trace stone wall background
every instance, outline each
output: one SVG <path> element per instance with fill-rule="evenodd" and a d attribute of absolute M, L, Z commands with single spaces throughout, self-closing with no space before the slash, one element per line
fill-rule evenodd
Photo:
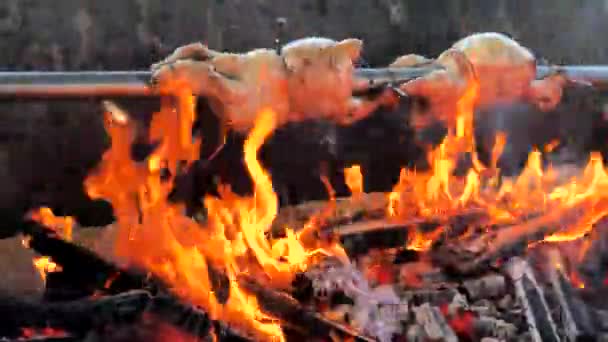
<path fill-rule="evenodd" d="M 498 31 L 508 33 L 549 61 L 557 63 L 608 63 L 608 42 L 603 38 L 608 29 L 608 1 L 600 0 L 493 0 L 172 0 L 2 0 L 0 4 L 0 70 L 16 70 L 143 69 L 180 44 L 200 40 L 217 49 L 244 51 L 252 48 L 272 46 L 275 33 L 275 17 L 286 17 L 288 22 L 286 39 L 317 35 L 335 38 L 358 37 L 365 40 L 365 58 L 370 64 L 383 65 L 399 54 L 413 52 L 435 56 L 459 38 L 475 31 Z M 101 124 L 100 112 L 95 102 L 52 102 L 41 103 L 0 103 L 0 207 L 11 213 L 42 202 L 73 210 L 86 206 L 80 185 L 88 169 L 96 163 L 107 142 Z M 340 134 L 368 138 L 387 147 L 381 156 L 374 149 L 372 164 L 391 159 L 398 165 L 414 150 L 394 116 L 381 115 L 366 126 L 356 128 Z M 278 164 L 297 170 L 308 164 L 307 176 L 298 176 L 296 170 L 290 177 L 301 186 L 317 178 L 316 157 L 291 158 L 293 150 L 287 149 L 286 157 Z M 322 155 L 328 148 L 309 137 L 297 147 L 300 156 Z M 285 138 L 275 138 L 277 147 L 267 154 L 281 160 L 290 134 L 283 134 Z M 218 167 L 194 184 L 209 182 L 209 174 L 222 169 Z M 356 152 L 364 158 L 370 154 L 369 147 Z M 567 131 L 572 122 L 565 120 L 560 130 Z M 316 126 L 308 129 L 315 133 Z"/>

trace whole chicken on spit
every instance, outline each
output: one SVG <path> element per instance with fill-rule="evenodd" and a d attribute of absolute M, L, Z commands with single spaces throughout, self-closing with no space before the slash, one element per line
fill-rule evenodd
<path fill-rule="evenodd" d="M 232 128 L 240 132 L 245 132 L 252 128 L 257 114 L 268 106 L 275 111 L 279 126 L 288 122 L 322 118 L 341 124 L 348 124 L 364 118 L 381 106 L 395 104 L 395 92 L 388 89 L 373 99 L 353 96 L 354 83 L 353 78 L 354 63 L 359 57 L 363 43 L 357 39 L 346 39 L 338 42 L 327 38 L 303 38 L 282 46 L 280 53 L 269 49 L 258 49 L 242 54 L 217 52 L 199 43 L 187 45 L 177 49 L 163 61 L 152 66 L 154 84 L 162 88 L 175 89 L 184 85 L 196 94 L 207 97 L 214 112 Z"/>
<path fill-rule="evenodd" d="M 444 67 L 425 76 L 402 84 L 400 89 L 410 95 L 428 99 L 430 106 L 430 118 L 438 118 L 449 121 L 455 112 L 454 105 L 461 98 L 472 81 L 478 82 L 479 88 L 476 104 L 478 108 L 488 107 L 501 104 L 525 101 L 532 102 L 542 111 L 550 111 L 558 105 L 561 99 L 563 89 L 567 81 L 562 75 L 556 74 L 541 80 L 536 80 L 536 61 L 532 52 L 507 36 L 499 33 L 488 32 L 473 34 L 458 41 L 434 61 L 418 55 L 407 55 L 397 58 L 390 67 L 410 67 L 436 63 Z"/>
<path fill-rule="evenodd" d="M 278 125 L 308 119 L 328 119 L 340 124 L 350 124 L 366 117 L 381 106 L 394 106 L 398 97 L 392 89 L 386 89 L 374 98 L 353 96 L 353 91 L 360 87 L 353 77 L 354 63 L 361 53 L 362 42 L 357 39 L 334 40 L 314 37 L 296 40 L 283 46 L 279 53 L 269 49 L 259 49 L 241 54 L 215 51 L 199 43 L 190 44 L 177 49 L 163 61 L 152 66 L 154 84 L 162 88 L 175 89 L 181 84 L 192 90 L 195 94 L 207 97 L 214 112 L 230 127 L 239 132 L 246 132 L 252 127 L 256 116 L 264 107 L 271 107 L 277 113 Z M 558 73 L 541 80 L 536 80 L 536 60 L 531 51 L 505 35 L 491 32 L 474 34 L 460 40 L 434 60 L 419 55 L 411 54 L 397 58 L 390 67 L 418 67 L 428 65 L 438 65 L 443 67 L 422 77 L 403 83 L 399 87 L 402 92 L 411 96 L 426 98 L 431 105 L 422 118 L 414 113 L 414 125 L 422 126 L 429 120 L 439 119 L 448 122 L 454 119 L 456 104 L 473 82 L 477 82 L 479 90 L 475 105 L 482 108 L 501 104 L 525 101 L 532 102 L 542 111 L 549 111 L 559 104 L 567 79 Z"/>

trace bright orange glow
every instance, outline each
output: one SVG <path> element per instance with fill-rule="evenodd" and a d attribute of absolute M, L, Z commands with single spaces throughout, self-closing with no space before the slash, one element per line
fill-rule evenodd
<path fill-rule="evenodd" d="M 290 285 L 296 272 L 301 271 L 318 255 L 335 255 L 348 261 L 344 250 L 333 242 L 318 241 L 311 233 L 326 213 L 312 219 L 304 229 L 297 233 L 292 229 L 286 227 L 284 238 L 269 239 L 268 234 L 278 209 L 278 198 L 272 187 L 271 177 L 258 161 L 257 152 L 276 127 L 276 115 L 270 108 L 261 112 L 244 145 L 244 160 L 254 186 L 253 196 L 242 197 L 233 193 L 226 184 L 218 188 L 219 197 L 207 196 L 203 201 L 207 210 L 207 222 L 202 226 L 183 214 L 182 206 L 167 202 L 175 176 L 198 157 L 200 141 L 192 139 L 191 128 L 195 118 L 194 101 L 186 90 L 180 92 L 176 106 L 164 99 L 160 112 L 154 115 L 150 129 L 150 140 L 160 142 L 159 147 L 142 163 L 136 163 L 130 158 L 129 147 L 135 135 L 135 127 L 127 114 L 114 105 L 106 116 L 106 128 L 112 139 L 111 147 L 104 155 L 98 169 L 86 179 L 85 186 L 90 198 L 105 198 L 113 204 L 119 227 L 115 253 L 122 260 L 145 267 L 170 284 L 178 295 L 204 308 L 215 319 L 219 319 L 255 335 L 261 340 L 283 341 L 284 337 L 278 323 L 260 311 L 255 297 L 240 288 L 236 278 L 243 273 L 252 275 L 265 285 L 282 289 Z M 230 282 L 230 295 L 225 303 L 218 302 L 209 274 L 211 268 L 225 274 Z M 331 199 L 334 191 L 328 183 Z M 352 192 L 363 191 L 361 185 Z"/>
<path fill-rule="evenodd" d="M 61 267 L 55 263 L 48 257 L 33 257 L 33 263 L 40 275 L 43 281 L 46 282 L 47 274 L 54 272 L 61 271 Z"/>
<path fill-rule="evenodd" d="M 46 207 L 42 207 L 29 213 L 29 217 L 33 220 L 38 222 L 48 227 L 56 230 L 60 234 L 62 238 L 68 241 L 72 241 L 72 234 L 75 220 L 71 217 L 59 217 L 55 216 L 51 209 Z"/>
<path fill-rule="evenodd" d="M 364 192 L 363 187 L 363 178 L 360 165 L 354 165 L 349 168 L 345 168 L 344 171 L 345 178 L 345 182 L 351 192 L 352 197 L 356 199 L 356 198 L 360 198 L 361 194 Z"/>

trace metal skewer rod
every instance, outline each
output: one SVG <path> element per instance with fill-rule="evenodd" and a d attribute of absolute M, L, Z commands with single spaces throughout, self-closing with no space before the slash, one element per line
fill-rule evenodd
<path fill-rule="evenodd" d="M 149 85 L 151 75 L 150 71 L 78 71 L 74 72 L 0 72 L 0 99 L 10 100 L 15 99 L 81 98 L 86 97 L 142 97 L 163 95 Z M 423 76 L 439 68 L 435 66 L 404 68 L 360 68 L 355 70 L 355 77 L 359 84 L 364 83 L 371 88 L 393 83 L 400 83 Z M 588 82 L 600 88 L 608 88 L 608 65 L 583 65 L 579 66 L 538 66 L 537 71 L 538 78 L 542 78 L 554 72 L 558 71 L 572 79 Z"/>

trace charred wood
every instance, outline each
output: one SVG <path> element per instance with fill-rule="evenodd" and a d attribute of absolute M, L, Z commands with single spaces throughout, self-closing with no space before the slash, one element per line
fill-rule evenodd
<path fill-rule="evenodd" d="M 531 243 L 542 241 L 547 237 L 567 227 L 583 226 L 590 218 L 592 213 L 605 211 L 608 203 L 604 201 L 596 202 L 592 199 L 587 199 L 568 207 L 553 211 L 520 224 L 513 225 L 487 231 L 482 234 L 473 234 L 471 238 L 464 240 L 450 241 L 437 247 L 432 256 L 436 263 L 443 266 L 447 270 L 462 275 L 478 273 L 493 268 L 495 261 L 506 260 L 511 257 L 523 254 Z"/>
<path fill-rule="evenodd" d="M 509 262 L 505 268 L 514 285 L 516 295 L 524 309 L 528 324 L 529 331 L 532 337 L 535 342 L 560 342 L 556 327 L 545 299 L 543 288 L 538 283 L 532 269 L 527 261 L 518 257 L 514 257 Z"/>
<path fill-rule="evenodd" d="M 359 220 L 355 222 L 348 222 L 324 227 L 321 232 L 330 232 L 338 236 L 349 255 L 358 255 L 367 253 L 370 249 L 381 248 L 398 248 L 406 245 L 411 231 L 431 231 L 442 225 L 449 227 L 439 239 L 437 243 L 462 235 L 471 224 L 480 224 L 487 215 L 484 211 L 476 209 L 460 211 L 456 214 L 443 216 L 439 215 L 429 217 L 406 219 L 394 219 L 388 218 Z"/>
<path fill-rule="evenodd" d="M 0 314 L 10 319 L 2 323 L 15 327 L 43 328 L 51 327 L 69 332 L 73 336 L 84 336 L 92 330 L 102 329 L 107 326 L 130 325 L 139 323 L 143 314 L 150 314 L 160 318 L 164 322 L 172 325 L 190 336 L 205 338 L 213 334 L 229 337 L 231 340 L 248 341 L 244 336 L 219 322 L 213 320 L 203 311 L 168 294 L 161 294 L 153 296 L 145 290 L 133 290 L 116 295 L 96 298 L 92 297 L 73 301 L 59 302 L 29 302 L 8 298 L 0 300 Z"/>
<path fill-rule="evenodd" d="M 240 286 L 257 297 L 262 310 L 275 317 L 278 317 L 296 327 L 303 328 L 305 333 L 312 337 L 316 337 L 329 336 L 333 330 L 343 335 L 359 341 L 371 342 L 375 340 L 366 336 L 344 325 L 326 318 L 320 314 L 305 308 L 297 301 L 288 294 L 270 289 L 262 285 L 250 276 L 240 275 L 237 279 Z"/>
<path fill-rule="evenodd" d="M 64 240 L 52 229 L 32 221 L 22 223 L 21 230 L 26 237 L 27 246 L 42 255 L 50 257 L 54 262 L 62 266 L 63 272 L 78 274 L 78 278 L 82 281 L 81 285 L 91 294 L 97 291 L 114 294 L 133 289 L 142 289 L 150 284 L 145 273 L 134 270 L 127 270 L 103 259 L 85 248 Z"/>

